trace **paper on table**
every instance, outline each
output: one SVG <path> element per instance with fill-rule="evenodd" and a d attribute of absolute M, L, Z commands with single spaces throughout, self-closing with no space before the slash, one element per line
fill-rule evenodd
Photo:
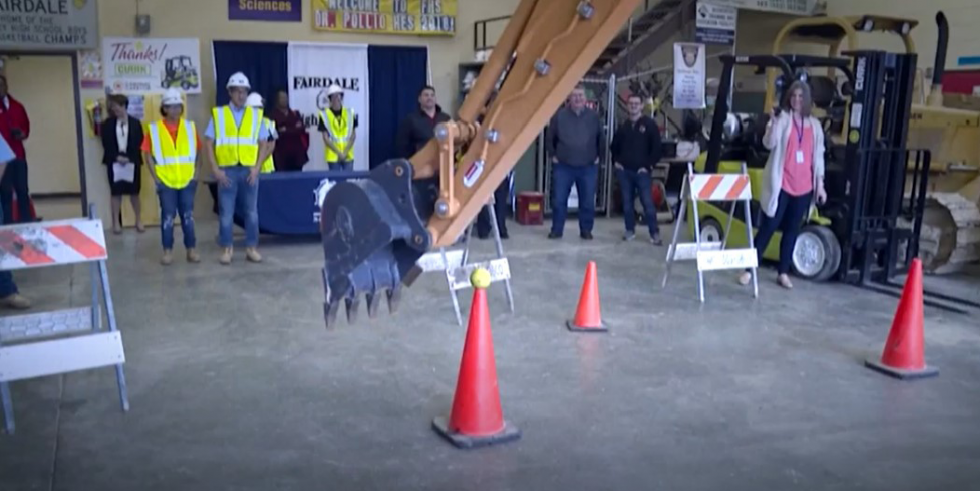
<path fill-rule="evenodd" d="M 135 164 L 131 163 L 117 163 L 113 163 L 113 174 L 114 182 L 118 182 L 122 181 L 129 182 L 134 182 L 135 174 Z"/>

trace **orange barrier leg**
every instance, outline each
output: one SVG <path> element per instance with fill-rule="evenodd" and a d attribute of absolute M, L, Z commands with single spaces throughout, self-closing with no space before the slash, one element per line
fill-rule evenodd
<path fill-rule="evenodd" d="M 608 332 L 608 326 L 602 321 L 597 276 L 597 267 L 595 261 L 590 261 L 587 267 L 576 312 L 575 318 L 566 322 L 567 329 L 578 332 Z"/>
<path fill-rule="evenodd" d="M 880 359 L 869 359 L 864 362 L 866 366 L 887 375 L 902 379 L 913 379 L 937 376 L 939 372 L 938 368 L 926 366 L 924 352 L 924 328 L 922 266 L 920 259 L 914 259 L 894 319 Z"/>

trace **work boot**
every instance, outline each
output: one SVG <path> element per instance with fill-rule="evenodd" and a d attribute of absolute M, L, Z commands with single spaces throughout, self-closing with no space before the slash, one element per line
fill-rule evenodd
<path fill-rule="evenodd" d="M 246 256 L 247 260 L 256 263 L 262 262 L 262 257 L 255 248 L 246 248 Z"/>
<path fill-rule="evenodd" d="M 635 233 L 636 232 L 627 230 L 623 235 L 623 241 L 633 241 L 635 238 Z"/>
<path fill-rule="evenodd" d="M 163 255 L 161 259 L 161 264 L 162 264 L 166 266 L 172 264 L 173 260 L 173 257 L 172 250 L 168 249 L 165 249 Z"/>
<path fill-rule="evenodd" d="M 592 232 L 588 231 L 586 232 L 581 232 L 580 235 L 581 239 L 586 240 L 593 240 L 594 236 L 593 236 Z"/>
<path fill-rule="evenodd" d="M 219 259 L 219 262 L 224 265 L 229 265 L 232 261 L 233 252 L 233 248 L 229 247 L 223 248 L 223 252 Z"/>
<path fill-rule="evenodd" d="M 28 299 L 17 293 L 16 293 L 0 299 L 0 305 L 9 308 L 13 309 L 22 310 L 27 309 L 31 307 L 31 303 Z"/>
<path fill-rule="evenodd" d="M 739 278 L 739 283 L 744 286 L 749 284 L 752 280 L 752 273 L 749 271 L 747 271 L 742 273 L 742 274 Z"/>
<path fill-rule="evenodd" d="M 789 278 L 787 274 L 780 274 L 777 279 L 777 283 L 782 287 L 786 289 L 792 289 L 793 285 Z"/>
<path fill-rule="evenodd" d="M 191 263 L 199 263 L 201 259 L 199 255 L 194 248 L 189 248 L 186 253 L 187 261 Z"/>
<path fill-rule="evenodd" d="M 650 241 L 653 245 L 658 246 L 662 246 L 663 242 L 661 238 L 659 232 L 658 234 L 654 234 L 650 239 Z"/>

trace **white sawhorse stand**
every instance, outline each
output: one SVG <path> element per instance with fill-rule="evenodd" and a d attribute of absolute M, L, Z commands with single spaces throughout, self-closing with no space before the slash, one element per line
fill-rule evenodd
<path fill-rule="evenodd" d="M 437 251 L 427 253 L 419 259 L 416 265 L 422 272 L 443 271 L 446 277 L 458 324 L 463 327 L 463 318 L 457 292 L 472 287 L 469 277 L 478 268 L 488 269 L 491 276 L 491 283 L 504 281 L 510 312 L 514 313 L 514 305 L 513 294 L 510 280 L 511 274 L 508 260 L 505 256 L 495 210 L 491 199 L 491 204 L 486 205 L 489 210 L 492 230 L 496 248 L 496 258 L 488 261 L 469 263 L 473 224 L 468 225 L 465 234 L 466 240 L 463 248 L 451 250 L 442 247 Z"/>
<path fill-rule="evenodd" d="M 742 164 L 742 174 L 694 174 L 693 167 L 689 162 L 687 177 L 684 181 L 681 193 L 681 206 L 673 233 L 673 237 L 667 253 L 665 273 L 661 287 L 666 288 L 670 275 L 672 263 L 676 261 L 697 260 L 699 299 L 703 303 L 705 299 L 703 272 L 708 271 L 740 269 L 750 269 L 752 273 L 754 297 L 758 299 L 758 280 L 757 275 L 758 257 L 754 242 L 751 206 L 752 195 L 750 181 L 746 164 Z M 702 242 L 701 238 L 698 205 L 699 201 L 710 202 L 728 202 L 732 204 L 722 242 Z M 741 249 L 725 249 L 735 211 L 735 205 L 738 201 L 744 205 L 745 217 L 749 247 Z M 693 212 L 695 243 L 678 243 L 679 231 L 685 221 L 689 201 Z"/>
<path fill-rule="evenodd" d="M 120 403 L 124 412 L 129 410 L 127 390 L 123 369 L 125 358 L 121 334 L 117 327 L 106 267 L 107 252 L 102 222 L 94 218 L 94 206 L 90 206 L 90 218 L 0 226 L 0 270 L 9 271 L 84 263 L 90 263 L 92 297 L 91 306 L 0 318 L 0 393 L 7 433 L 14 434 L 15 424 L 9 382 L 110 366 L 115 366 Z M 102 312 L 100 308 L 100 291 L 108 322 L 108 329 L 102 330 Z"/>

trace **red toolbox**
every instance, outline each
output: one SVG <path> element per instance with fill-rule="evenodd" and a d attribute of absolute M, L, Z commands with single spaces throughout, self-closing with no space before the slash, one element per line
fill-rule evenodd
<path fill-rule="evenodd" d="M 543 193 L 537 192 L 526 191 L 517 194 L 517 210 L 516 214 L 517 222 L 522 225 L 542 225 L 544 221 L 544 209 L 543 205 L 544 197 Z"/>

